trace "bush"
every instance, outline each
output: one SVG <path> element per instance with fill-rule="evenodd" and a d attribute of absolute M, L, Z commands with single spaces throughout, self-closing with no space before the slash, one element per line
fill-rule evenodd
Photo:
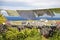
<path fill-rule="evenodd" d="M 4 40 L 13 40 L 17 39 L 17 33 L 19 33 L 18 29 L 16 28 L 10 27 L 9 26 L 7 30 L 6 28 L 6 32 L 1 33 L 2 36 Z"/>
<path fill-rule="evenodd" d="M 37 29 L 34 28 L 30 29 L 27 28 L 23 30 L 19 33 L 18 34 L 18 39 L 21 40 L 31 40 L 35 39 L 35 40 L 39 39 L 40 40 L 41 38 L 41 36 Z"/>
<path fill-rule="evenodd" d="M 0 40 L 42 40 L 43 39 L 42 35 L 37 31 L 39 30 L 35 28 L 29 29 L 27 28 L 22 30 L 19 32 L 20 31 L 16 28 L 12 27 L 8 27 L 7 31 L 4 33 L 0 34 Z M 54 36 L 47 39 L 49 40 L 60 40 L 60 31 L 56 30 L 53 35 Z"/>
<path fill-rule="evenodd" d="M 3 37 L 1 33 L 0 36 L 0 40 L 3 40 Z"/>
<path fill-rule="evenodd" d="M 13 31 L 7 31 L 6 34 L 6 39 L 9 40 L 17 40 L 17 34 L 12 32 Z"/>
<path fill-rule="evenodd" d="M 38 39 L 38 38 L 41 39 L 41 36 L 37 29 L 33 28 L 32 29 L 28 29 L 28 28 L 24 29 L 19 32 L 17 28 L 13 28 L 13 27 L 8 27 L 8 29 L 7 32 L 4 34 L 5 35 L 5 38 L 6 40 L 30 40 L 30 39 L 33 40 L 33 39 Z M 29 38 L 31 38 L 29 39 Z M 32 39 L 32 38 L 34 38 Z"/>
<path fill-rule="evenodd" d="M 53 35 L 53 37 L 50 37 L 49 40 L 60 40 L 60 31 L 58 30 L 57 29 Z"/>
<path fill-rule="evenodd" d="M 0 24 L 5 23 L 6 22 L 6 18 L 2 15 L 0 13 Z"/>

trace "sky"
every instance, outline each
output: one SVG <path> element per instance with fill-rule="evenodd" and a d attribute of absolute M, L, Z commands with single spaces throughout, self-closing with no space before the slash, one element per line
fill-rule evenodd
<path fill-rule="evenodd" d="M 60 0 L 0 0 L 0 9 L 9 9 L 16 10 L 16 9 L 21 10 L 24 9 L 22 10 L 26 9 L 24 10 L 29 9 L 40 9 L 53 8 L 60 8 Z"/>

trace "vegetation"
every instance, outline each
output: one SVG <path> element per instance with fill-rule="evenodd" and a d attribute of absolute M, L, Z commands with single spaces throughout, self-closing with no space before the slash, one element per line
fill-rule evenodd
<path fill-rule="evenodd" d="M 6 32 L 0 33 L 0 40 L 60 40 L 60 31 L 56 30 L 55 31 L 53 37 L 49 37 L 48 39 L 43 37 L 42 36 L 40 33 L 39 31 L 38 33 L 38 29 L 34 28 L 31 29 L 27 28 L 20 31 L 15 27 L 9 27 L 5 30 L 8 30 Z"/>
<path fill-rule="evenodd" d="M 52 9 L 49 9 L 57 13 L 60 13 L 60 8 L 56 8 Z"/>
<path fill-rule="evenodd" d="M 4 23 L 6 20 L 3 16 L 3 15 L 0 14 L 0 24 Z"/>
<path fill-rule="evenodd" d="M 4 33 L 1 33 L 0 38 L 2 40 L 40 40 L 41 38 L 41 36 L 37 29 L 34 28 L 30 29 L 27 28 L 22 30 L 19 32 L 17 28 L 9 27 L 8 26 L 8 30 Z"/>
<path fill-rule="evenodd" d="M 53 36 L 54 37 L 50 37 L 49 40 L 60 40 L 60 29 L 59 31 L 57 30 L 56 30 Z"/>

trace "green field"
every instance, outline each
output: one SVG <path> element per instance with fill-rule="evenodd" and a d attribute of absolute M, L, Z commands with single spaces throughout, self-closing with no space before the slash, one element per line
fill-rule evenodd
<path fill-rule="evenodd" d="M 60 13 L 60 8 L 56 8 L 52 9 L 49 9 L 57 13 Z"/>

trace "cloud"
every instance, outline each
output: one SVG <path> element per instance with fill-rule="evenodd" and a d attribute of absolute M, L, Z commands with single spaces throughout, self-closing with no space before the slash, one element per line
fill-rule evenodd
<path fill-rule="evenodd" d="M 4 6 L 0 6 L 0 9 L 11 10 L 29 10 L 34 9 L 36 8 L 30 7 L 12 7 Z"/>
<path fill-rule="evenodd" d="M 0 6 L 6 6 L 2 8 L 4 8 L 7 7 L 8 9 L 13 8 L 15 9 L 16 8 L 28 9 L 32 9 L 41 8 L 60 8 L 60 0 L 0 0 Z"/>

